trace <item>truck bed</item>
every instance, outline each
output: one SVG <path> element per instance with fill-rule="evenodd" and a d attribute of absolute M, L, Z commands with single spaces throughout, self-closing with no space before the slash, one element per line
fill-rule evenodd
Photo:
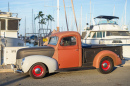
<path fill-rule="evenodd" d="M 82 66 L 92 66 L 93 64 L 94 57 L 101 51 L 104 50 L 108 50 L 112 51 L 118 55 L 119 55 L 120 58 L 123 59 L 122 52 L 122 46 L 113 46 L 99 45 L 93 45 L 89 44 L 91 45 L 85 44 L 83 44 L 82 47 Z"/>

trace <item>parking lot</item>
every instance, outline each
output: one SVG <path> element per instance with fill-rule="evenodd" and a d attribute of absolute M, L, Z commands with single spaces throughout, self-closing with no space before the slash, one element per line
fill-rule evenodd
<path fill-rule="evenodd" d="M 124 66 L 115 68 L 113 72 L 109 74 L 102 74 L 100 73 L 95 69 L 77 70 L 64 72 L 50 74 L 45 77 L 46 78 L 38 79 L 34 79 L 32 78 L 28 75 L 24 74 L 20 74 L 11 72 L 5 73 L 0 73 L 0 86 L 31 86 L 81 86 L 99 86 L 129 86 L 130 84 L 130 66 L 128 65 Z"/>

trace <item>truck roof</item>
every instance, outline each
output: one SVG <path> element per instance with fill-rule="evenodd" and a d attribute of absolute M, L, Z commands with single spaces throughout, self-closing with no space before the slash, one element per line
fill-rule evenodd
<path fill-rule="evenodd" d="M 70 35 L 74 34 L 75 35 L 79 35 L 80 37 L 80 34 L 78 32 L 74 31 L 64 31 L 62 32 L 58 32 L 51 35 L 52 36 L 56 36 L 61 37 L 66 35 Z"/>

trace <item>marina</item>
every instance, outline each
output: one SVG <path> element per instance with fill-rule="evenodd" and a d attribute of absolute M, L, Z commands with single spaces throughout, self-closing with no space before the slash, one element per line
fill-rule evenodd
<path fill-rule="evenodd" d="M 20 73 L 21 75 L 25 74 L 29 75 L 32 79 L 45 79 L 49 77 L 55 78 L 53 76 L 54 73 L 54 76 L 58 73 L 66 71 L 70 73 L 78 71 L 87 71 L 89 68 L 92 72 L 95 68 L 102 75 L 106 76 L 115 73 L 120 69 L 130 67 L 130 31 L 129 12 L 127 11 L 129 2 L 127 0 L 123 1 L 113 1 L 112 5 L 112 1 L 98 1 L 100 2 L 90 0 L 86 1 L 77 1 L 71 0 L 67 1 L 63 0 L 48 1 L 44 0 L 38 1 L 33 0 L 32 2 L 24 3 L 20 1 L 12 2 L 13 3 L 8 2 L 8 12 L 5 10 L 3 4 L 0 10 L 0 73 L 11 73 L 9 72 Z M 14 8 L 15 5 L 17 5 L 16 10 Z M 115 8 L 119 8 L 120 6 L 120 10 Z"/>

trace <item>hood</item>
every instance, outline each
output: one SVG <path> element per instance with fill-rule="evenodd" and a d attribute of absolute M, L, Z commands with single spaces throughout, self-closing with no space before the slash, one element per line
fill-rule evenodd
<path fill-rule="evenodd" d="M 27 48 L 23 48 L 18 50 L 17 53 L 16 59 L 21 59 L 27 56 L 34 55 L 42 55 L 46 56 L 51 57 L 53 56 L 54 52 L 55 51 L 53 47 L 47 46 L 44 46 L 40 47 L 35 47 Z"/>

